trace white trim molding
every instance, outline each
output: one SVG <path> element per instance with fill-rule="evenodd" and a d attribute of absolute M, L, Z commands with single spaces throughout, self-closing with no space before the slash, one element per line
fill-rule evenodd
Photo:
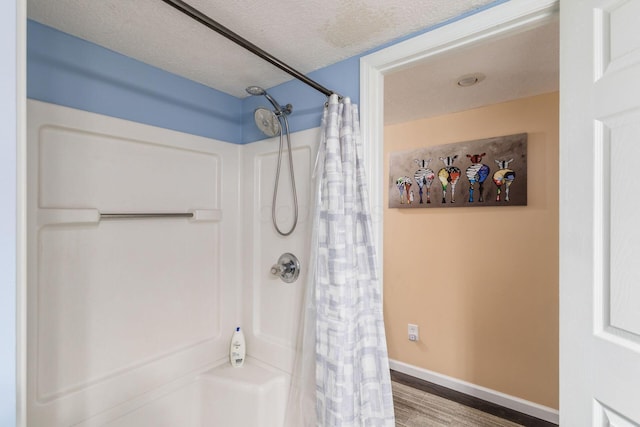
<path fill-rule="evenodd" d="M 389 363 L 391 369 L 462 393 L 529 415 L 533 417 L 557 424 L 559 423 L 559 411 L 536 403 L 464 381 L 395 360 L 390 360 Z"/>

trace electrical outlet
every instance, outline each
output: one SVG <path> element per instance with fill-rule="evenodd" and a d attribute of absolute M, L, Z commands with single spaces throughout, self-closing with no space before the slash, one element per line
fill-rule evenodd
<path fill-rule="evenodd" d="M 419 339 L 419 329 L 418 325 L 412 324 L 408 324 L 408 339 L 411 341 L 418 341 Z"/>

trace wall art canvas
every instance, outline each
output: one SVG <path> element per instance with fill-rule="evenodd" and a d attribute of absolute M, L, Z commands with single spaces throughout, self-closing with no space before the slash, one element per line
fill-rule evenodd
<path fill-rule="evenodd" d="M 389 208 L 423 208 L 501 206 L 527 205 L 527 133 L 521 134 L 509 135 L 395 152 L 390 153 Z"/>

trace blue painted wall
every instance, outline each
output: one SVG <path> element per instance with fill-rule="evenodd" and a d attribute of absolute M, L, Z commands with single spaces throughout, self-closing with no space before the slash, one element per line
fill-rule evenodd
<path fill-rule="evenodd" d="M 241 143 L 242 100 L 143 63 L 33 21 L 29 21 L 27 29 L 27 94 L 29 98 L 138 122 L 235 143 Z"/>
<path fill-rule="evenodd" d="M 0 16 L 0 77 L 0 249 L 0 426 L 14 426 L 16 422 L 16 219 L 16 121 L 17 117 L 16 106 L 17 95 L 16 90 L 16 66 L 17 62 L 16 47 L 16 3 L 11 1 L 3 3 L 3 10 Z"/>
<path fill-rule="evenodd" d="M 27 94 L 29 98 L 83 110 L 235 143 L 247 143 L 265 138 L 254 125 L 253 110 L 260 105 L 271 106 L 264 97 L 237 98 L 151 66 L 36 22 L 28 20 L 27 77 Z M 292 103 L 295 111 L 290 117 L 291 131 L 299 131 L 319 126 L 325 96 L 302 83 L 295 80 L 270 89 L 270 93 L 282 104 Z M 331 89 L 340 93 L 357 95 L 359 90 L 359 56 L 309 74 L 311 78 L 332 83 Z"/>
<path fill-rule="evenodd" d="M 275 87 L 268 89 L 269 94 L 275 98 L 281 105 L 292 104 L 293 108 L 292 114 L 288 118 L 291 132 L 320 127 L 323 107 L 327 99 L 325 95 L 297 80 L 293 80 Z M 331 90 L 342 95 L 351 97 L 352 101 L 357 103 L 359 99 L 359 63 L 360 57 L 353 57 L 333 65 L 308 74 L 310 78 Z M 255 126 L 253 118 L 253 111 L 259 106 L 271 106 L 263 96 L 245 98 L 243 105 L 243 118 L 242 142 L 247 143 L 266 138 Z"/>

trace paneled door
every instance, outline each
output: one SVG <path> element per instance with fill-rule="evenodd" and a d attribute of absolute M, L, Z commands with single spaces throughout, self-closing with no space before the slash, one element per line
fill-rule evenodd
<path fill-rule="evenodd" d="M 640 0 L 561 0 L 561 62 L 560 213 L 560 313 L 561 337 L 560 424 L 564 427 L 609 426 L 640 426 L 640 223 L 640 182 L 638 178 L 640 159 Z"/>

